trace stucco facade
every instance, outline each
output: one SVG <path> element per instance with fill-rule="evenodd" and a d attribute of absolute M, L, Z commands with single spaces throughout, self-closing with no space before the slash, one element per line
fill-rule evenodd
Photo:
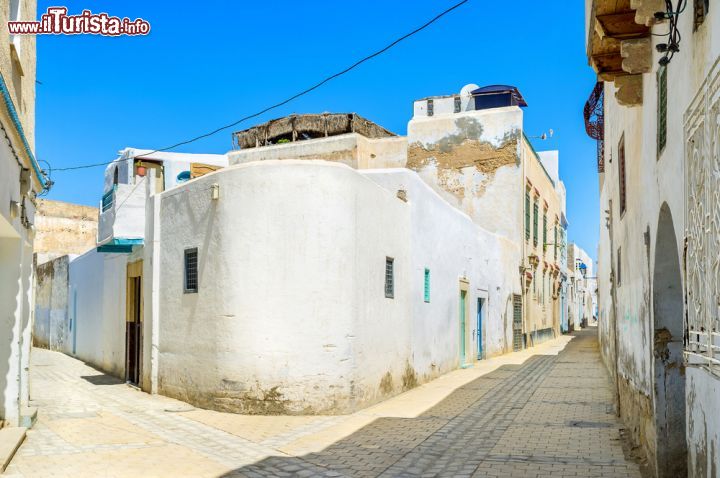
<path fill-rule="evenodd" d="M 327 161 L 272 160 L 235 166 L 160 194 L 159 270 L 160 274 L 157 380 L 158 392 L 209 408 L 254 413 L 341 413 L 355 410 L 476 360 L 481 353 L 492 355 L 510 350 L 512 337 L 510 293 L 520 291 L 510 266 L 520 255 L 515 245 L 477 227 L 466 215 L 447 204 L 413 172 L 406 169 L 358 170 Z M 183 251 L 197 247 L 199 290 L 195 293 L 183 293 Z M 393 297 L 383 293 L 387 258 L 393 258 Z M 219 199 L 212 199 L 211 185 L 219 187 Z"/>
<path fill-rule="evenodd" d="M 703 16 L 698 9 L 709 2 L 690 2 L 677 19 L 682 38 L 679 50 L 664 69 L 659 63 L 664 54 L 654 47 L 665 37 L 647 35 L 641 40 L 647 47 L 625 51 L 621 75 L 617 76 L 599 61 L 610 57 L 612 36 L 599 40 L 597 22 L 613 11 L 611 2 L 586 2 L 588 14 L 588 55 L 604 83 L 604 153 L 599 157 L 601 230 L 598 254 L 598 290 L 599 330 L 603 357 L 616 382 L 619 412 L 638 444 L 644 449 L 656 476 L 716 477 L 720 466 L 718 412 L 720 405 L 718 364 L 712 361 L 711 343 L 717 347 L 717 290 L 711 291 L 718 279 L 717 269 L 703 264 L 717 256 L 717 229 L 701 222 L 718 215 L 717 175 L 702 173 L 717 164 L 717 92 L 720 52 L 720 11 L 714 3 Z M 668 22 L 654 23 L 652 11 L 665 11 L 665 5 L 644 1 L 629 2 L 636 11 L 635 19 L 656 34 L 667 32 Z"/>
<path fill-rule="evenodd" d="M 45 180 L 34 157 L 35 65 L 35 37 L 10 37 L 6 27 L 0 31 L 0 69 L 0 165 L 0 283 L 4 284 L 0 292 L 0 338 L 0 420 L 6 425 L 30 424 L 22 418 L 32 414 L 27 410 L 28 398 L 28 374 L 34 294 L 33 244 L 34 232 L 35 198 L 45 187 Z M 5 25 L 11 13 L 17 18 L 24 20 L 34 19 L 36 6 L 33 0 L 12 1 L 12 8 L 0 8 L 0 24 Z"/>

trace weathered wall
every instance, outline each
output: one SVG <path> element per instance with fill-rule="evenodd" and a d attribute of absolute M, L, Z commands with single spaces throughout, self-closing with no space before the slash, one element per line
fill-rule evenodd
<path fill-rule="evenodd" d="M 720 42 L 715 41 L 720 27 L 720 11 L 714 7 L 697 32 L 693 31 L 692 1 L 687 11 L 679 16 L 679 27 L 682 34 L 681 52 L 675 55 L 668 69 L 667 144 L 662 152 L 657 149 L 657 71 L 660 54 L 652 48 L 652 72 L 643 75 L 642 106 L 620 107 L 615 98 L 614 83 L 605 83 L 605 173 L 600 176 L 600 214 L 603 221 L 598 254 L 598 304 L 600 319 L 599 331 L 603 357 L 611 373 L 618 375 L 621 416 L 649 456 L 651 465 L 655 465 L 658 434 L 654 420 L 665 413 L 660 408 L 666 399 L 657 400 L 662 387 L 657 384 L 654 372 L 662 367 L 662 353 L 655 357 L 653 344 L 657 332 L 662 333 L 653 310 L 653 296 L 658 229 L 661 208 L 665 205 L 672 217 L 678 256 L 682 262 L 685 237 L 684 202 L 686 195 L 683 185 L 685 158 L 684 115 L 690 102 L 720 54 Z M 707 393 L 716 379 L 704 370 L 686 369 L 687 417 L 695 420 L 693 431 L 688 424 L 691 476 L 712 476 L 708 467 L 693 471 L 693 459 L 710 451 L 694 439 L 704 432 L 699 418 L 717 416 L 718 402 Z M 619 206 L 618 144 L 623 135 L 625 139 L 627 211 L 621 212 Z M 666 30 L 667 25 L 657 25 L 653 31 L 658 34 Z M 676 314 L 675 320 L 682 324 L 683 314 Z M 691 381 L 697 395 L 691 398 Z M 671 439 L 681 443 L 682 436 Z M 663 42 L 658 36 L 652 43 Z"/>
<path fill-rule="evenodd" d="M 376 139 L 367 138 L 357 133 L 349 133 L 323 138 L 272 145 L 228 152 L 230 164 L 243 164 L 256 161 L 283 159 L 318 159 L 345 164 L 356 169 L 403 167 L 406 161 L 407 153 L 407 137 L 392 137 Z"/>
<path fill-rule="evenodd" d="M 509 238 L 519 238 L 522 231 L 522 220 L 523 206 L 519 191 L 522 183 L 522 172 L 520 166 L 520 147 L 522 132 L 522 111 L 517 106 L 487 110 L 462 112 L 457 114 L 436 116 L 416 116 L 408 123 L 408 154 L 406 167 L 415 171 L 447 202 L 468 214 L 476 224 Z"/>
<path fill-rule="evenodd" d="M 690 444 L 688 460 L 689 477 L 715 477 L 720 476 L 720 416 L 717 412 L 720 408 L 720 378 L 709 374 L 705 370 L 694 367 L 687 367 L 687 439 Z"/>
<path fill-rule="evenodd" d="M 98 208 L 43 199 L 38 199 L 36 215 L 36 232 L 34 246 L 34 250 L 37 255 L 37 264 L 39 265 L 58 257 L 70 254 L 82 254 L 96 246 L 97 234 Z"/>
<path fill-rule="evenodd" d="M 72 355 L 110 374 L 124 378 L 125 358 L 125 344 L 126 274 L 127 256 L 123 254 L 113 254 L 99 253 L 93 250 L 71 261 L 69 269 L 68 311 L 70 319 L 75 327 L 71 335 Z"/>
<path fill-rule="evenodd" d="M 54 259 L 38 266 L 36 272 L 36 284 L 35 313 L 32 330 L 33 334 L 33 345 L 67 353 L 72 353 L 72 344 L 71 325 L 68 310 L 69 265 L 71 258 L 66 255 Z"/>

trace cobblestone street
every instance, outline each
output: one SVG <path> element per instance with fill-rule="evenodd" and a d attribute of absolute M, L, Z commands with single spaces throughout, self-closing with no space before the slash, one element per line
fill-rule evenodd
<path fill-rule="evenodd" d="M 600 361 L 594 328 L 542 344 L 531 350 L 484 361 L 470 369 L 458 370 L 400 396 L 351 415 L 328 417 L 283 417 L 243 416 L 200 410 L 179 401 L 142 393 L 73 359 L 57 353 L 37 349 L 33 351 L 32 403 L 39 408 L 39 419 L 6 472 L 10 476 L 462 476 L 491 477 L 640 477 L 639 467 L 624 457 L 607 374 Z"/>

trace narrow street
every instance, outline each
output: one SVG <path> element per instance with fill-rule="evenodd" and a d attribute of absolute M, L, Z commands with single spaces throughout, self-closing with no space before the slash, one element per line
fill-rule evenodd
<path fill-rule="evenodd" d="M 200 410 L 176 400 L 144 394 L 65 355 L 40 349 L 33 350 L 32 401 L 39 409 L 39 419 L 6 472 L 8 476 L 377 476 L 576 477 L 640 477 L 639 467 L 624 457 L 618 423 L 613 412 L 611 386 L 599 357 L 595 327 L 576 333 L 570 342 L 565 336 L 526 351 L 488 360 L 468 370 L 459 370 L 409 392 L 351 415 L 330 417 L 285 417 L 243 416 Z"/>

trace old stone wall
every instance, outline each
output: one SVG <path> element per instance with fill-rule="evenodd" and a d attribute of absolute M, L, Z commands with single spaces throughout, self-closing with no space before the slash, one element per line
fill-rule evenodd
<path fill-rule="evenodd" d="M 98 221 L 98 208 L 39 198 L 36 217 L 35 251 L 37 255 L 37 263 L 42 264 L 55 258 L 70 254 L 76 255 L 85 253 L 96 246 Z"/>

